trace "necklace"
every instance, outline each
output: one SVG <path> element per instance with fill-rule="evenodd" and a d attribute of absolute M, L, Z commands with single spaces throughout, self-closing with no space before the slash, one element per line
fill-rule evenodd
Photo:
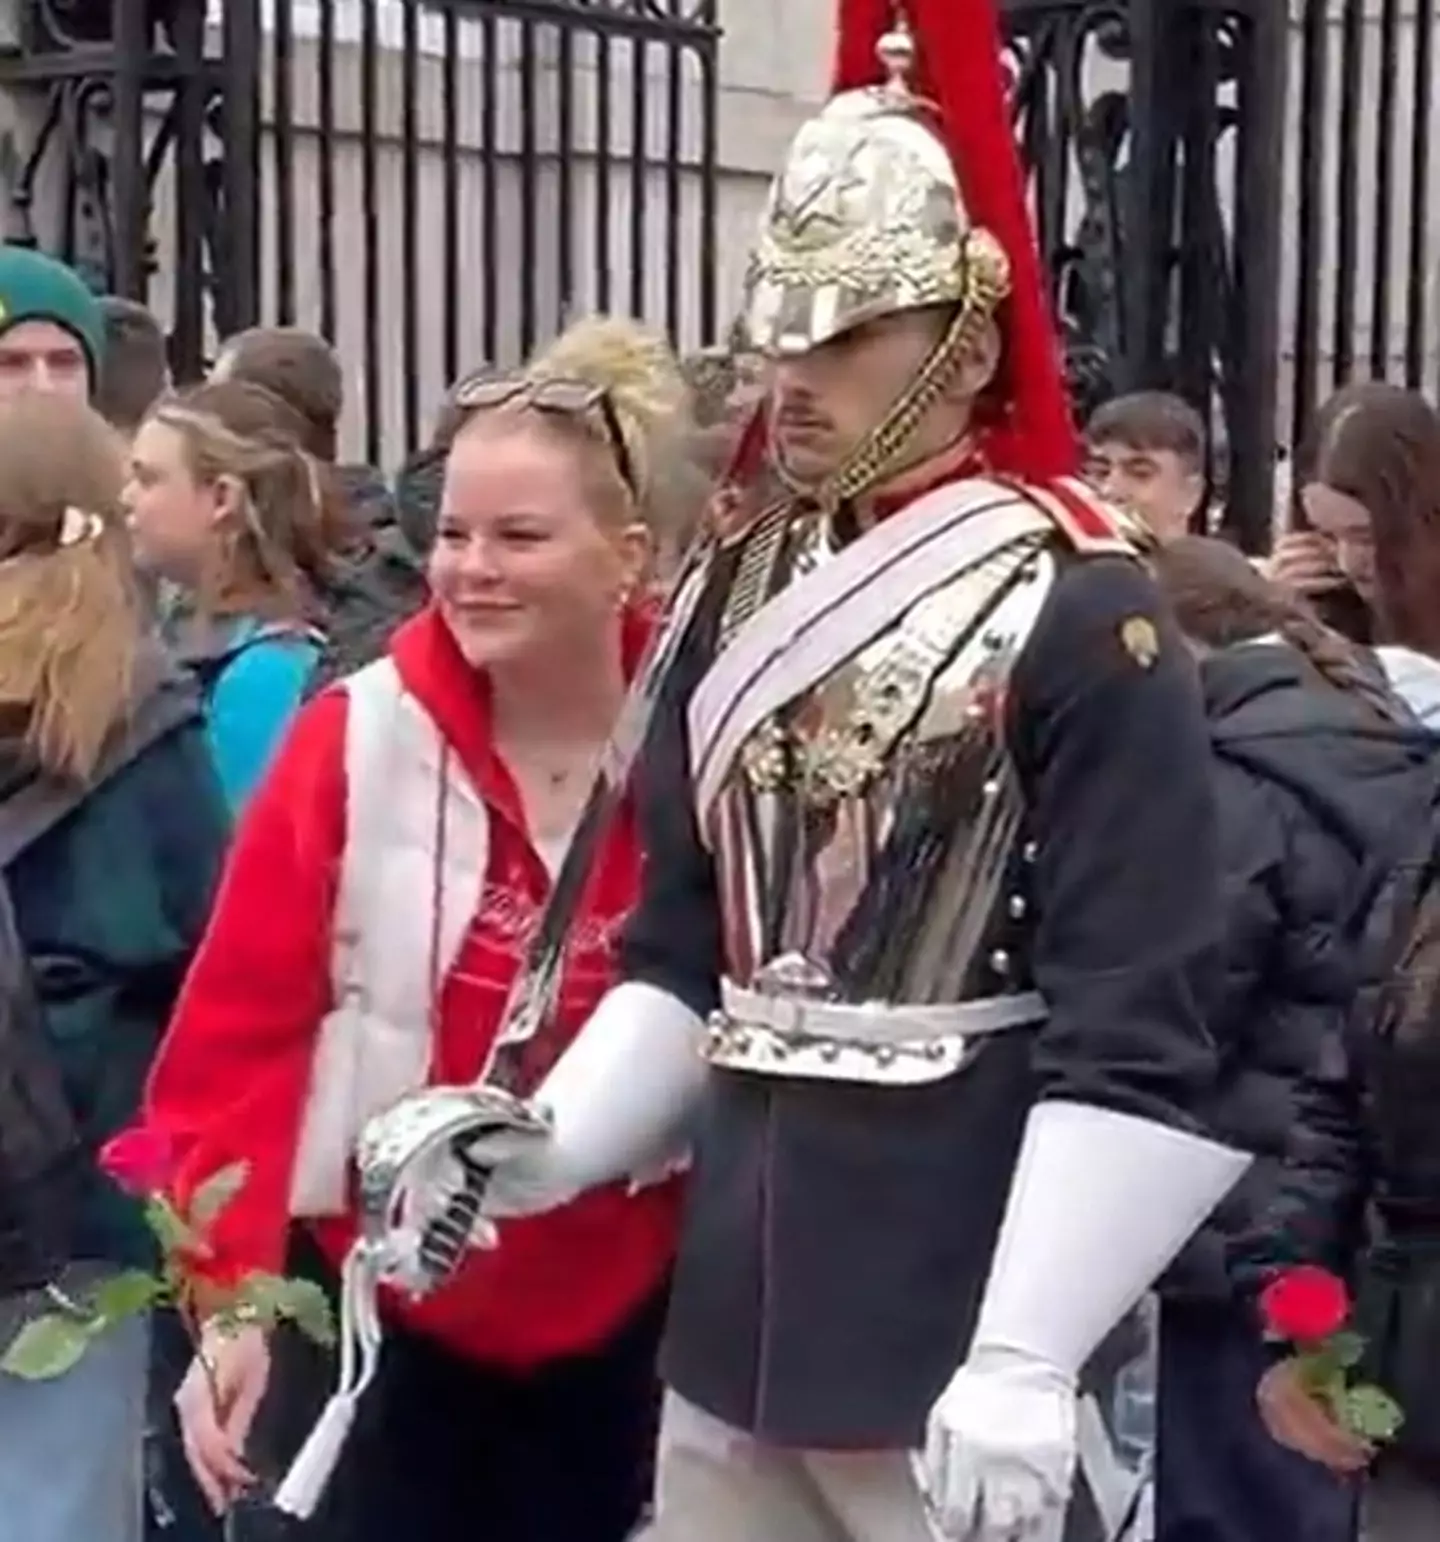
<path fill-rule="evenodd" d="M 508 757 L 514 770 L 523 777 L 528 774 L 552 793 L 560 792 L 593 766 L 596 754 L 592 752 L 558 763 L 554 758 L 538 755 L 516 754 L 512 752 Z"/>

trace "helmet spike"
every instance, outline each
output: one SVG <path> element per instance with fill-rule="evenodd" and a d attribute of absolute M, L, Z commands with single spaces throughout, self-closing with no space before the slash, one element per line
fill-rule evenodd
<path fill-rule="evenodd" d="M 915 99 L 912 81 L 917 57 L 916 42 L 903 6 L 896 1 L 891 27 L 881 35 L 876 44 L 876 56 L 885 70 L 887 78 L 882 89 L 887 97 L 901 106 L 912 104 Z"/>

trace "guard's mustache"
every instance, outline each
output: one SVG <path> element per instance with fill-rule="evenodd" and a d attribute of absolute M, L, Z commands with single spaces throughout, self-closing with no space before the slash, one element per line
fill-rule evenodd
<path fill-rule="evenodd" d="M 775 411 L 775 423 L 781 427 L 828 429 L 834 426 L 829 417 L 809 403 L 802 400 L 783 400 Z"/>

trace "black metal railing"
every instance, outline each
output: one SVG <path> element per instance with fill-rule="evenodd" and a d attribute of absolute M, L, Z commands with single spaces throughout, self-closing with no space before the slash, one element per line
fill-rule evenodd
<path fill-rule="evenodd" d="M 1285 418 L 1291 439 L 1300 440 L 1318 405 L 1334 387 L 1356 378 L 1381 378 L 1434 394 L 1440 387 L 1433 289 L 1437 235 L 1432 142 L 1437 132 L 1435 7 L 1426 0 L 1300 0 L 1294 78 L 1298 109 L 1293 198 L 1286 214 L 1294 249 L 1286 274 L 1291 321 L 1283 339 L 1291 379 Z"/>
<path fill-rule="evenodd" d="M 180 379 L 196 376 L 221 336 L 259 320 L 320 330 L 355 367 L 360 448 L 373 461 L 392 461 L 416 446 L 440 391 L 465 368 L 516 360 L 578 310 L 619 307 L 665 326 L 683 347 L 716 338 L 717 0 L 229 0 L 206 11 L 196 0 L 113 0 L 109 16 L 91 0 L 27 0 L 21 49 L 0 59 L 0 81 L 28 97 L 36 125 L 12 181 L 9 237 L 38 243 L 77 263 L 98 287 L 150 301 L 170 320 L 173 364 Z"/>
<path fill-rule="evenodd" d="M 1081 416 L 1110 394 L 1145 387 L 1175 390 L 1196 404 L 1226 446 L 1229 469 L 1224 515 L 1230 532 L 1250 548 L 1262 545 L 1268 536 L 1275 459 L 1279 275 L 1286 19 L 1281 0 L 1004 0 L 1014 62 L 1016 127 L 1031 174 L 1038 228 L 1065 333 L 1072 385 Z"/>
<path fill-rule="evenodd" d="M 29 107 L 10 145 L 9 233 L 72 259 L 100 287 L 151 300 L 171 325 L 176 374 L 193 376 L 221 336 L 255 320 L 294 322 L 321 330 L 353 365 L 359 441 L 370 459 L 392 460 L 414 444 L 438 390 L 468 366 L 512 361 L 581 308 L 623 308 L 665 324 L 685 347 L 716 338 L 718 0 L 212 0 L 208 21 L 194 0 L 23 0 L 20 46 L 0 55 L 0 77 Z M 1440 384 L 1431 289 L 1434 7 L 1386 0 L 1002 0 L 1015 66 L 1015 113 L 1080 405 L 1145 384 L 1179 389 L 1207 414 L 1229 448 L 1228 521 L 1247 546 L 1267 538 L 1276 447 L 1294 443 L 1333 384 L 1367 373 L 1431 388 Z"/>

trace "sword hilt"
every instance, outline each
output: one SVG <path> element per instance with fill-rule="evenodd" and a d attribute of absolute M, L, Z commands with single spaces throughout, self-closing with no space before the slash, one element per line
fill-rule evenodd
<path fill-rule="evenodd" d="M 419 1248 L 420 1266 L 433 1287 L 443 1282 L 455 1271 L 463 1256 L 480 1215 L 491 1172 L 473 1161 L 463 1150 L 457 1149 L 455 1154 L 463 1175 L 461 1186 L 449 1198 L 440 1214 L 427 1224 L 422 1233 Z"/>

